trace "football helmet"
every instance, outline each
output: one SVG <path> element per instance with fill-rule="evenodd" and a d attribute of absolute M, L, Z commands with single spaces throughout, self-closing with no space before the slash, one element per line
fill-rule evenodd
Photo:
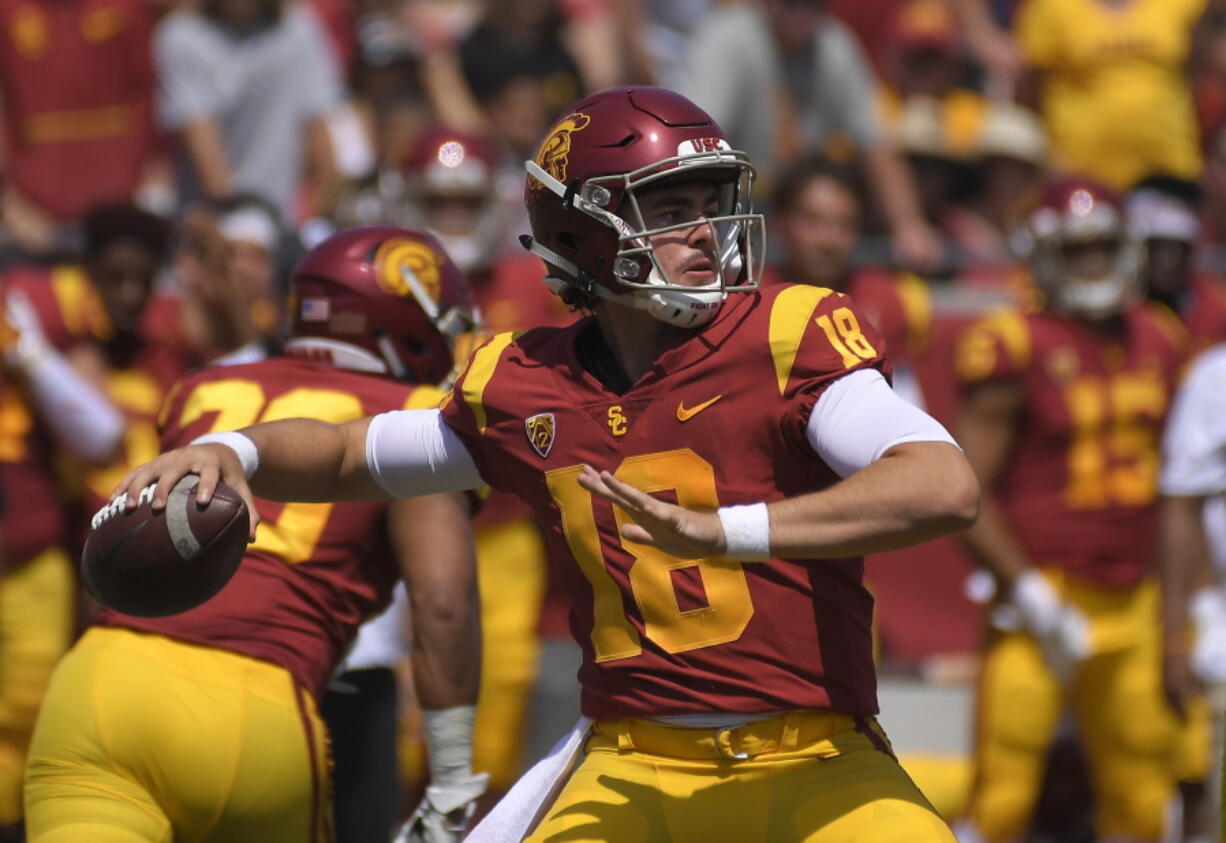
<path fill-rule="evenodd" d="M 453 367 L 452 349 L 457 336 L 473 329 L 475 321 L 467 282 L 435 238 L 427 233 L 389 226 L 351 228 L 334 234 L 306 254 L 291 275 L 291 337 L 285 348 L 289 354 L 324 360 L 340 367 L 391 375 L 397 379 L 433 384 L 444 381 Z"/>
<path fill-rule="evenodd" d="M 429 230 L 442 244 L 455 263 L 466 273 L 486 269 L 495 257 L 504 231 L 504 220 L 497 192 L 498 149 L 494 141 L 482 136 L 451 130 L 441 126 L 427 129 L 404 160 L 403 167 L 412 224 Z"/>
<path fill-rule="evenodd" d="M 1141 253 L 1138 242 L 1129 234 L 1120 199 L 1107 188 L 1087 179 L 1063 178 L 1050 183 L 1027 222 L 1031 268 L 1036 285 L 1045 295 L 1047 309 L 1089 319 L 1100 319 L 1119 313 L 1138 296 Z"/>
<path fill-rule="evenodd" d="M 673 326 L 696 327 L 712 319 L 729 292 L 756 290 L 763 256 L 764 219 L 752 210 L 753 168 L 744 152 L 732 150 L 722 130 L 709 115 L 681 95 L 660 88 L 636 87 L 606 90 L 576 102 L 551 128 L 534 159 L 524 163 L 529 174 L 524 195 L 533 234 L 520 240 L 550 267 L 546 282 L 555 293 L 574 286 L 589 300 L 592 296 L 628 303 Z M 711 180 L 719 186 L 719 211 L 699 220 L 652 228 L 646 226 L 636 195 L 670 179 Z M 651 239 L 667 232 L 693 229 L 696 224 L 708 225 L 718 254 L 713 282 L 697 287 L 670 282 L 652 250 Z"/>

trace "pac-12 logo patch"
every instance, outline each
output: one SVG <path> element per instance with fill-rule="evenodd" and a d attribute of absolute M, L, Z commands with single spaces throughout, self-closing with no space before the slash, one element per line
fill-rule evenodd
<path fill-rule="evenodd" d="M 525 420 L 525 426 L 527 437 L 531 445 L 541 458 L 547 458 L 554 442 L 556 431 L 556 421 L 553 413 L 542 413 L 530 417 Z"/>

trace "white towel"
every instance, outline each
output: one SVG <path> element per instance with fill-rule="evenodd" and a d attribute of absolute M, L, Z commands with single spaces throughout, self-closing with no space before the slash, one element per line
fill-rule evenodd
<path fill-rule="evenodd" d="M 581 717 L 567 735 L 560 739 L 545 757 L 525 773 L 465 839 L 466 843 L 518 843 L 528 834 L 544 807 L 551 803 L 569 776 L 582 749 L 590 728 L 590 718 Z"/>

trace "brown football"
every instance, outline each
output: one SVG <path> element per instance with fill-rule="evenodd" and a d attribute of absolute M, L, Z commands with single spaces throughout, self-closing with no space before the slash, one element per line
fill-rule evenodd
<path fill-rule="evenodd" d="M 243 499 L 230 487 L 220 481 L 208 506 L 200 506 L 194 498 L 198 475 L 187 475 L 174 486 L 164 510 L 156 513 L 150 508 L 154 487 L 150 486 L 141 491 L 136 508 L 125 512 L 123 497 L 95 513 L 82 555 L 81 568 L 83 582 L 90 594 L 103 604 L 125 614 L 146 617 L 158 617 L 177 614 L 199 606 L 215 595 L 233 576 L 246 550 L 250 517 Z"/>

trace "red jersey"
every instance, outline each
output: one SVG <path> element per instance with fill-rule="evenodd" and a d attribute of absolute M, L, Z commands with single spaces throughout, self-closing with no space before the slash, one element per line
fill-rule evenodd
<path fill-rule="evenodd" d="M 385 609 L 400 573 L 386 533 L 386 503 L 275 503 L 259 499 L 256 506 L 262 523 L 235 576 L 216 597 L 196 609 L 167 618 L 134 618 L 104 609 L 99 624 L 127 627 L 247 655 L 285 667 L 303 686 L 320 695 L 361 623 Z M 248 365 L 206 368 L 181 380 L 166 408 L 161 450 L 182 446 L 203 433 L 293 417 L 305 417 L 340 423 L 391 410 L 435 406 L 440 396 L 438 391 L 292 358 L 276 358 Z"/>
<path fill-rule="evenodd" d="M 1035 565 L 1063 569 L 1080 580 L 1107 586 L 1129 586 L 1149 572 L 1155 551 L 1157 517 L 1156 506 L 1160 437 L 1176 376 L 1186 356 L 1186 334 L 1170 313 L 1147 307 L 1132 308 L 1112 329 L 1099 331 L 1076 320 L 1044 312 L 1023 315 L 1010 310 L 972 325 L 961 337 L 956 356 L 957 375 L 966 387 L 992 382 L 1014 382 L 1023 393 L 1023 415 L 1018 424 L 1017 437 L 993 493 L 1020 544 Z"/>
<path fill-rule="evenodd" d="M 94 204 L 130 198 L 138 184 L 145 158 L 153 140 L 152 103 L 154 80 L 150 45 L 155 6 L 145 0 L 0 0 L 0 29 L 7 44 L 0 52 L 0 86 L 3 90 L 4 124 L 8 174 L 20 191 L 60 220 L 77 219 Z"/>
<path fill-rule="evenodd" d="M 3 538 L 0 556 L 0 570 L 20 565 L 46 549 L 64 543 L 65 516 L 51 468 L 51 448 L 29 408 L 28 400 L 19 388 L 4 382 L 0 387 L 0 513 L 0 534 Z"/>
<path fill-rule="evenodd" d="M 931 294 L 926 283 L 914 274 L 869 268 L 856 271 L 847 282 L 845 292 L 852 297 L 884 341 L 886 353 L 893 362 L 913 361 L 924 353 L 928 346 L 932 328 L 932 305 Z M 763 286 L 770 286 L 788 282 L 782 271 L 774 267 L 768 267 L 763 278 Z"/>
<path fill-rule="evenodd" d="M 586 331 L 596 330 L 593 317 L 564 328 L 497 335 L 475 353 L 444 407 L 444 418 L 466 444 L 483 478 L 498 490 L 519 496 L 529 505 L 545 535 L 553 572 L 571 597 L 570 627 L 585 656 L 579 675 L 584 713 L 597 717 L 646 716 L 700 712 L 754 712 L 827 707 L 858 716 L 877 711 L 870 631 L 873 600 L 862 585 L 862 559 L 748 562 L 711 558 L 684 560 L 620 539 L 618 524 L 624 514 L 580 488 L 577 479 L 583 463 L 610 470 L 629 483 L 689 506 L 704 507 L 775 500 L 829 487 L 839 479 L 808 446 L 805 431 L 810 411 L 827 385 L 853 368 L 885 367 L 881 340 L 848 297 L 826 289 L 782 284 L 759 292 L 732 295 L 709 326 L 684 333 L 626 393 L 612 393 L 581 366 L 575 346 Z"/>

